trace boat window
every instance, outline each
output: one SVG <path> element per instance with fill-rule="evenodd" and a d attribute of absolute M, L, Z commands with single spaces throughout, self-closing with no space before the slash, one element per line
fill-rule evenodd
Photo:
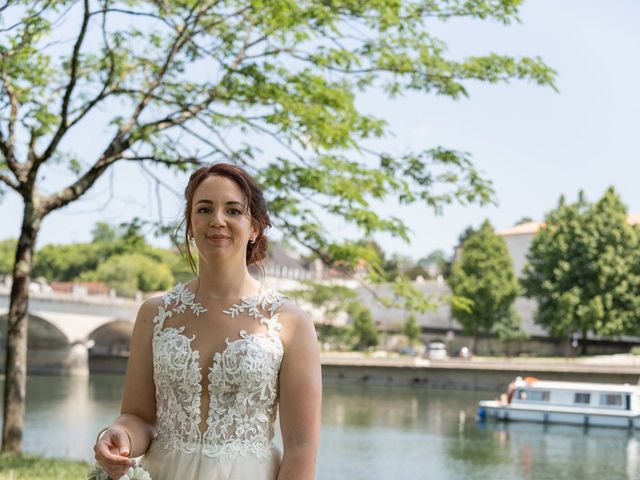
<path fill-rule="evenodd" d="M 606 406 L 610 406 L 621 407 L 623 404 L 622 394 L 601 394 L 600 399 L 600 405 Z"/>
<path fill-rule="evenodd" d="M 590 394 L 588 393 L 575 393 L 574 399 L 574 403 L 577 404 L 589 404 L 590 402 Z"/>
<path fill-rule="evenodd" d="M 535 390 L 531 390 L 527 392 L 527 398 L 528 400 L 533 401 L 548 402 L 550 397 L 550 392 L 548 391 Z"/>

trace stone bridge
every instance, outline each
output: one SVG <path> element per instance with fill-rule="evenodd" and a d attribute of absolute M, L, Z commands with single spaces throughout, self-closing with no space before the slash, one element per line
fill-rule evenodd
<path fill-rule="evenodd" d="M 119 357 L 125 361 L 128 356 L 131 334 L 137 310 L 141 302 L 128 299 L 116 298 L 79 296 L 71 294 L 49 293 L 31 293 L 29 302 L 28 369 L 29 373 L 52 373 L 82 375 L 88 375 L 90 358 L 97 359 L 104 357 Z M 4 370 L 6 339 L 7 317 L 9 305 L 9 292 L 0 290 L 0 369 Z"/>

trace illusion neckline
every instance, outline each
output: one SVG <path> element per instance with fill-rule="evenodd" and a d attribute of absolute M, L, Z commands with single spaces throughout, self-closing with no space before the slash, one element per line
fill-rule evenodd
<path fill-rule="evenodd" d="M 240 302 L 234 302 L 222 310 L 222 312 L 229 315 L 233 318 L 240 312 L 246 309 L 250 311 L 250 316 L 257 318 L 265 317 L 255 309 L 256 316 L 251 314 L 251 309 L 262 304 L 264 299 L 271 297 L 275 299 L 284 296 L 278 290 L 270 287 L 265 287 L 261 286 L 259 291 L 255 293 L 238 297 Z M 196 293 L 186 283 L 178 282 L 172 290 L 180 292 L 184 291 L 188 292 L 190 298 L 179 300 L 192 309 L 196 317 L 201 313 L 207 312 L 208 308 L 201 303 L 196 301 Z"/>

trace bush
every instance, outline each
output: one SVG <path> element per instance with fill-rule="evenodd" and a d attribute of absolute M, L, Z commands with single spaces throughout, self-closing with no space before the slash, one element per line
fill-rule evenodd
<path fill-rule="evenodd" d="M 354 302 L 348 307 L 348 311 L 353 323 L 353 331 L 358 340 L 356 344 L 356 348 L 363 349 L 375 346 L 378 344 L 378 334 L 376 326 L 369 309 L 358 302 Z"/>
<path fill-rule="evenodd" d="M 138 253 L 113 256 L 99 265 L 95 271 L 82 274 L 79 278 L 82 281 L 105 281 L 109 287 L 115 289 L 118 296 L 132 297 L 139 291 L 147 292 L 168 289 L 173 285 L 174 281 L 173 275 L 168 265 L 156 262 L 144 255 Z"/>
<path fill-rule="evenodd" d="M 421 330 L 417 323 L 416 318 L 414 314 L 410 314 L 407 318 L 406 322 L 404 323 L 403 330 L 404 335 L 406 336 L 408 340 L 410 345 L 416 344 L 420 336 Z"/>

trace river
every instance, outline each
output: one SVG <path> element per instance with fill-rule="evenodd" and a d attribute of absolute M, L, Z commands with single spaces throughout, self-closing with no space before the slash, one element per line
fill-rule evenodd
<path fill-rule="evenodd" d="M 338 386 L 324 385 L 322 433 L 318 461 L 317 480 L 426 479 L 449 480 L 516 480 L 521 479 L 640 480 L 640 432 L 612 429 L 516 423 L 477 423 L 475 417 L 477 400 L 494 397 L 493 393 L 426 389 Z M 28 381 L 26 426 L 23 446 L 25 451 L 50 456 L 90 460 L 96 432 L 117 417 L 122 391 L 123 377 L 114 375 L 92 375 L 89 379 L 46 376 L 29 376 Z"/>

